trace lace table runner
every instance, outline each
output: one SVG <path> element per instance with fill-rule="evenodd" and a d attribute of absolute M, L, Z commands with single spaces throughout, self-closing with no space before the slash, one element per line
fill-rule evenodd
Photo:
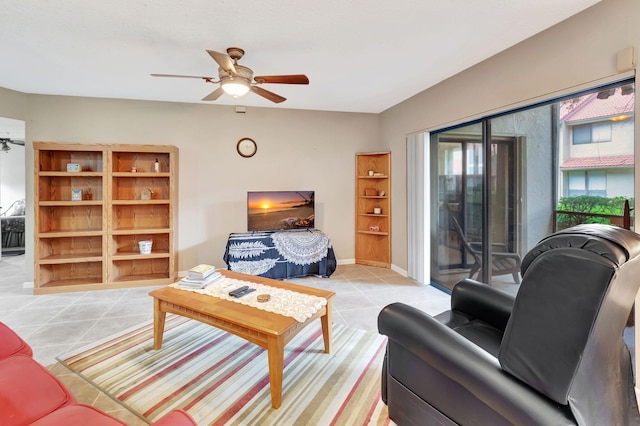
<path fill-rule="evenodd" d="M 191 291 L 250 306 L 266 311 L 294 318 L 297 322 L 303 322 L 318 312 L 321 308 L 327 304 L 327 299 L 320 297 L 301 293 L 284 289 L 272 287 L 256 283 L 225 277 L 221 277 L 203 289 L 192 289 L 180 287 L 177 283 L 171 284 L 171 286 L 181 290 Z M 238 299 L 228 295 L 229 292 L 245 285 L 257 290 Z M 270 300 L 266 302 L 257 302 L 257 296 L 261 294 L 270 294 Z"/>

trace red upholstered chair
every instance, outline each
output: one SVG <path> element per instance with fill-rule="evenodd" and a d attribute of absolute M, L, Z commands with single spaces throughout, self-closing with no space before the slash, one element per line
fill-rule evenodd
<path fill-rule="evenodd" d="M 65 406 L 76 402 L 75 398 L 61 382 L 44 367 L 27 355 L 17 354 L 0 360 L 0 426 L 27 425 Z"/>
<path fill-rule="evenodd" d="M 32 351 L 29 345 L 7 326 L 0 322 L 0 426 L 21 426 L 25 425 L 48 426 L 126 426 L 128 425 L 90 406 L 76 403 L 76 399 L 66 387 L 50 372 L 32 358 Z M 174 410 L 153 424 L 157 426 L 197 426 L 196 422 L 183 410 Z"/>
<path fill-rule="evenodd" d="M 36 421 L 30 426 L 121 426 L 126 424 L 104 413 L 93 407 L 82 404 L 73 404 L 64 407 Z M 156 422 L 152 423 L 152 426 L 197 426 L 196 422 L 185 412 L 181 410 L 174 410 Z"/>
<path fill-rule="evenodd" d="M 74 404 L 63 407 L 31 424 L 31 426 L 119 426 L 126 426 L 128 425 L 90 406 L 81 404 Z"/>
<path fill-rule="evenodd" d="M 2 322 L 0 322 L 0 359 L 2 359 L 15 354 L 23 354 L 28 356 L 32 356 L 32 350 L 28 344 L 18 336 L 15 332 Z"/>
<path fill-rule="evenodd" d="M 72 404 L 55 411 L 52 413 L 31 424 L 31 426 L 85 426 L 89 425 L 94 426 L 126 426 L 128 425 L 91 406 L 82 404 Z M 191 416 L 182 410 L 174 410 L 156 422 L 150 424 L 153 426 L 198 426 Z"/>

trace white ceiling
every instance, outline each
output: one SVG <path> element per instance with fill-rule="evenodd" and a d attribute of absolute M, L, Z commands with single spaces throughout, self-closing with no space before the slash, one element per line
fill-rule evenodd
<path fill-rule="evenodd" d="M 256 75 L 305 74 L 310 78 L 310 86 L 269 84 L 262 86 L 289 99 L 278 106 L 252 93 L 236 99 L 224 94 L 214 104 L 378 113 L 483 60 L 587 8 L 600 0 L 213 0 L 63 0 L 1 0 L 0 5 L 0 87 L 28 93 L 185 102 L 197 102 L 218 87 L 198 79 L 151 78 L 150 73 L 198 75 L 217 77 L 217 65 L 204 49 L 224 52 L 228 46 L 240 46 L 247 52 L 239 64 L 251 67 Z"/>

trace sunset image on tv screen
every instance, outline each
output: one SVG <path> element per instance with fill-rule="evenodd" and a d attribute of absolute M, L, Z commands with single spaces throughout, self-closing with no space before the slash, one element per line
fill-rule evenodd
<path fill-rule="evenodd" d="M 247 204 L 248 230 L 255 231 L 288 229 L 307 229 L 314 228 L 314 191 L 266 191 L 262 192 L 248 192 Z"/>

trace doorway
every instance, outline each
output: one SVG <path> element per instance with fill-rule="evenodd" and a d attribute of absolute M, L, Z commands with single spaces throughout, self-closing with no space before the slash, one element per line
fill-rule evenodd
<path fill-rule="evenodd" d="M 0 255 L 0 259 L 4 256 L 24 255 L 25 251 L 25 213 L 26 199 L 25 166 L 25 125 L 23 121 L 0 117 Z"/>
<path fill-rule="evenodd" d="M 451 289 L 460 279 L 468 277 L 482 279 L 482 265 L 486 263 L 485 257 L 489 257 L 491 262 L 499 264 L 493 267 L 493 275 L 505 275 L 514 283 L 519 283 L 519 258 L 515 255 L 518 245 L 517 222 L 519 209 L 517 202 L 520 192 L 518 174 L 518 139 L 514 137 L 493 137 L 489 145 L 489 165 L 488 182 L 484 172 L 486 155 L 483 142 L 482 127 L 478 124 L 435 135 L 434 143 L 437 168 L 437 192 L 438 208 L 435 214 L 436 234 L 435 263 L 432 267 L 432 281 Z M 490 209 L 488 214 L 490 235 L 484 236 L 485 187 L 489 190 Z M 487 254 L 483 247 L 491 247 Z"/>

